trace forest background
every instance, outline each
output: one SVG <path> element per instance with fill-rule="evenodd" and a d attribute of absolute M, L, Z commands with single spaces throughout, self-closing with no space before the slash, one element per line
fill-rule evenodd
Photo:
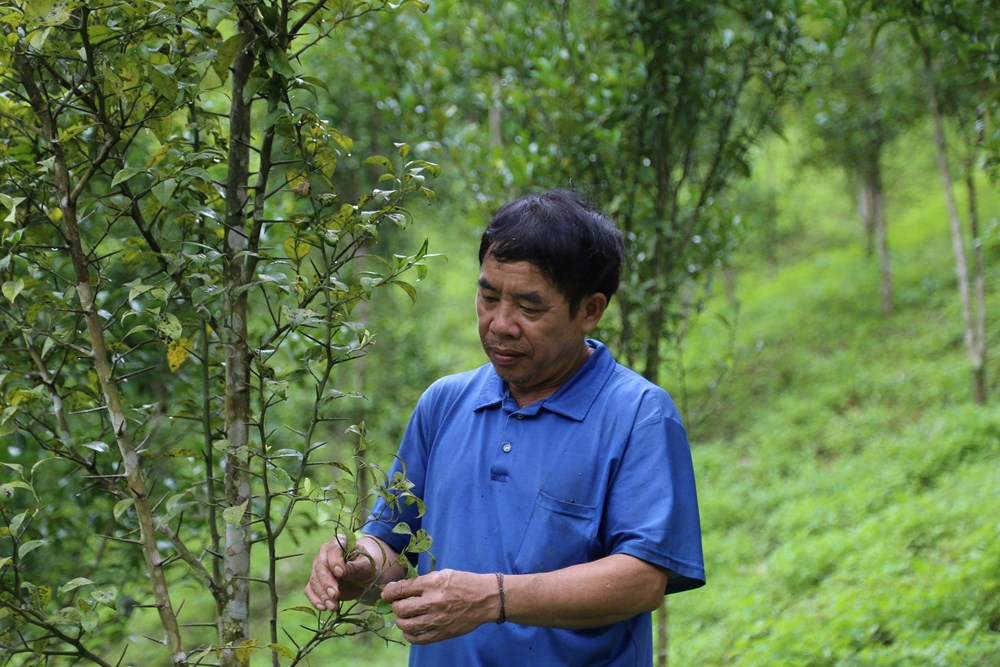
<path fill-rule="evenodd" d="M 624 362 L 670 390 L 686 418 L 698 477 L 709 586 L 668 600 L 656 616 L 659 665 L 974 665 L 1000 662 L 1000 417 L 994 406 L 998 366 L 988 353 L 1000 336 L 995 320 L 1000 198 L 996 188 L 1000 47 L 994 2 L 703 2 L 620 0 L 525 2 L 273 2 L 193 0 L 140 3 L 29 0 L 0 5 L 0 340 L 0 658 L 7 664 L 195 665 L 402 664 L 406 655 L 385 608 L 349 605 L 338 614 L 311 611 L 301 592 L 315 548 L 334 532 L 357 533 L 375 494 L 415 503 L 405 479 L 384 476 L 415 399 L 438 376 L 483 363 L 472 321 L 478 235 L 499 204 L 533 189 L 573 186 L 592 198 L 621 224 L 631 246 L 625 281 L 598 333 Z M 431 550 L 433 537 L 417 533 L 409 550 Z"/>

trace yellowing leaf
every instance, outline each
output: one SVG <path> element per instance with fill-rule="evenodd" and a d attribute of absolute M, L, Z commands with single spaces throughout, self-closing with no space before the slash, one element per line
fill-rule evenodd
<path fill-rule="evenodd" d="M 244 640 L 234 651 L 237 660 L 243 662 L 247 662 L 258 645 L 258 640 Z"/>
<path fill-rule="evenodd" d="M 70 2 L 67 0 L 29 0 L 25 5 L 25 17 L 30 22 L 36 22 L 41 25 L 58 25 L 64 23 L 70 19 Z"/>
<path fill-rule="evenodd" d="M 305 257 L 308 253 L 310 249 L 309 245 L 300 239 L 293 237 L 289 237 L 284 242 L 284 248 L 287 256 L 294 260 L 299 260 Z"/>
<path fill-rule="evenodd" d="M 179 368 L 190 356 L 193 350 L 194 342 L 192 338 L 179 338 L 168 343 L 167 356 L 168 366 L 171 372 L 176 372 Z"/>
<path fill-rule="evenodd" d="M 276 643 L 268 644 L 268 648 L 282 657 L 295 658 L 296 654 L 292 649 L 285 645 Z"/>
<path fill-rule="evenodd" d="M 34 587 L 29 591 L 29 595 L 32 606 L 38 609 L 45 609 L 51 600 L 52 596 L 52 591 L 50 586 L 46 585 L 41 585 L 43 586 Z"/>
<path fill-rule="evenodd" d="M 166 456 L 170 457 L 185 458 L 197 457 L 202 454 L 197 450 L 188 448 L 178 448 L 176 449 L 172 449 L 166 452 Z"/>
<path fill-rule="evenodd" d="M 157 332 L 163 340 L 170 342 L 177 341 L 181 338 L 182 328 L 181 322 L 176 316 L 171 313 L 163 313 L 157 323 Z"/>

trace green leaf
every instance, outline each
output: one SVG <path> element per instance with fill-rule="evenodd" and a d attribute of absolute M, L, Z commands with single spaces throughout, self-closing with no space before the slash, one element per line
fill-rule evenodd
<path fill-rule="evenodd" d="M 295 606 L 282 609 L 282 611 L 295 611 L 300 612 L 307 613 L 314 616 L 318 616 L 318 612 L 315 608 L 299 605 L 301 606 Z"/>
<path fill-rule="evenodd" d="M 31 516 L 31 512 L 24 512 L 17 515 L 9 522 L 10 533 L 16 536 L 20 534 L 22 524 Z"/>
<path fill-rule="evenodd" d="M 25 197 L 13 197 L 9 195 L 0 194 L 0 205 L 2 205 L 9 210 L 9 214 L 4 218 L 3 222 L 7 222 L 11 223 L 16 221 L 16 209 L 19 204 L 24 201 Z"/>
<path fill-rule="evenodd" d="M 111 585 L 104 588 L 96 589 L 91 593 L 91 597 L 100 604 L 114 608 L 116 607 L 116 602 L 118 595 L 118 590 L 116 586 Z"/>
<path fill-rule="evenodd" d="M 277 450 L 270 454 L 270 458 L 295 458 L 301 460 L 303 456 L 302 452 L 292 449 L 286 449 Z"/>
<path fill-rule="evenodd" d="M 13 303 L 24 287 L 24 281 L 19 278 L 13 280 L 4 282 L 1 289 L 4 296 L 7 297 L 10 302 Z"/>
<path fill-rule="evenodd" d="M 125 498 L 120 500 L 114 505 L 113 514 L 115 520 L 120 522 L 122 517 L 128 509 L 134 505 L 134 498 Z"/>
<path fill-rule="evenodd" d="M 362 162 L 365 164 L 379 165 L 391 172 L 394 170 L 392 162 L 386 157 L 379 155 L 374 155 L 367 158 Z"/>
<path fill-rule="evenodd" d="M 246 511 L 249 502 L 249 498 L 239 505 L 235 506 L 230 506 L 223 510 L 223 518 L 226 524 L 233 527 L 240 525 L 242 519 Z"/>
<path fill-rule="evenodd" d="M 136 297 L 149 291 L 154 289 L 155 286 L 140 284 L 132 285 L 129 292 L 128 300 L 133 301 Z"/>
<path fill-rule="evenodd" d="M 152 193 L 162 206 L 166 206 L 171 203 L 177 187 L 177 181 L 171 177 L 155 184 L 152 188 Z"/>
<path fill-rule="evenodd" d="M 421 168 L 426 170 L 433 176 L 440 176 L 441 168 L 438 164 L 423 160 L 415 160 L 410 162 L 406 165 L 406 169 L 415 171 Z"/>
<path fill-rule="evenodd" d="M 33 488 L 27 482 L 21 481 L 14 481 L 0 485 L 0 495 L 4 498 L 11 498 L 13 495 L 14 488 L 22 488 L 34 493 Z"/>
<path fill-rule="evenodd" d="M 127 181 L 134 176 L 141 172 L 138 168 L 126 167 L 116 173 L 112 180 L 111 185 L 112 187 Z"/>
<path fill-rule="evenodd" d="M 414 286 L 404 281 L 395 280 L 390 282 L 401 288 L 410 298 L 412 303 L 416 304 L 417 296 L 417 292 Z"/>
<path fill-rule="evenodd" d="M 270 111 L 265 117 L 264 122 L 264 127 L 269 128 L 273 126 L 282 118 L 286 116 L 287 112 L 284 108 L 279 107 Z"/>
<path fill-rule="evenodd" d="M 110 449 L 109 445 L 103 442 L 98 441 L 94 441 L 79 445 L 79 447 L 89 449 L 96 452 L 101 453 L 107 453 Z"/>
<path fill-rule="evenodd" d="M 18 558 L 22 559 L 29 553 L 38 548 L 49 544 L 48 540 L 37 539 L 39 540 L 30 540 L 20 545 L 18 549 Z"/>
<path fill-rule="evenodd" d="M 23 465 L 18 463 L 0 462 L 0 464 L 13 470 L 20 476 L 23 472 Z"/>
<path fill-rule="evenodd" d="M 395 534 L 408 535 L 413 535 L 410 527 L 406 522 L 401 522 L 394 525 L 391 532 Z"/>
<path fill-rule="evenodd" d="M 96 613 L 83 613 L 81 620 L 81 627 L 84 631 L 89 633 L 94 631 L 100 623 L 100 615 Z"/>
<path fill-rule="evenodd" d="M 83 577 L 77 577 L 60 586 L 58 590 L 60 594 L 63 594 L 84 586 L 94 584 L 93 580 Z"/>
<path fill-rule="evenodd" d="M 295 78 L 296 72 L 291 66 L 288 60 L 287 55 L 282 49 L 270 48 L 266 50 L 266 58 L 268 63 L 274 71 L 288 78 Z"/>
<path fill-rule="evenodd" d="M 223 81 L 228 80 L 228 71 L 235 57 L 249 38 L 249 36 L 242 34 L 236 34 L 226 39 L 218 49 L 217 56 L 212 66 L 219 78 Z"/>
<path fill-rule="evenodd" d="M 243 98 L 245 103 L 249 104 L 257 94 L 259 92 L 267 85 L 269 81 L 267 78 L 259 77 L 253 77 L 248 81 L 243 93 Z"/>

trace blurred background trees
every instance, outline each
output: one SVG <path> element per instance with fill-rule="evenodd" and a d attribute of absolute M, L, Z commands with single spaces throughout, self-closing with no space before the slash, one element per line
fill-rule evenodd
<path fill-rule="evenodd" d="M 801 460 L 840 462 L 864 388 L 846 388 L 827 416 L 823 396 L 786 407 L 789 392 L 817 389 L 799 379 L 822 368 L 831 351 L 885 334 L 857 334 L 851 324 L 901 326 L 913 304 L 913 280 L 942 302 L 942 338 L 962 340 L 972 390 L 947 385 L 948 402 L 986 405 L 992 384 L 987 344 L 997 339 L 986 315 L 999 241 L 995 191 L 999 131 L 995 7 L 989 1 L 869 3 L 862 0 L 435 2 L 172 1 L 155 5 L 26 0 L 0 7 L 0 632 L 3 657 L 16 665 L 57 660 L 59 655 L 112 664 L 294 664 L 314 655 L 336 665 L 337 656 L 397 656 L 370 639 L 325 641 L 346 635 L 394 637 L 380 610 L 353 608 L 342 615 L 314 614 L 300 594 L 315 546 L 336 531 L 355 532 L 416 399 L 432 379 L 482 362 L 472 323 L 478 234 L 501 202 L 536 188 L 577 187 L 620 222 L 631 251 L 621 292 L 598 332 L 620 359 L 671 391 L 686 416 L 705 500 L 709 574 L 726 584 L 753 558 L 783 572 L 785 557 L 836 569 L 816 552 L 839 553 L 807 531 L 790 555 L 775 531 L 731 508 L 743 504 L 781 514 L 771 502 L 796 481 L 770 475 Z M 842 280 L 867 296 L 814 322 L 799 301 L 763 300 L 771 315 L 805 336 L 810 326 L 827 334 L 823 353 L 770 357 L 752 280 L 764 285 L 791 260 L 820 255 L 834 236 L 864 251 Z M 710 588 L 683 599 L 668 642 L 665 608 L 657 641 L 660 664 L 737 664 L 768 652 L 767 635 L 783 636 L 779 627 L 698 642 L 723 612 Z M 914 164 L 936 164 L 941 216 L 926 222 L 948 232 L 955 282 L 938 279 L 911 239 L 925 238 L 922 253 L 941 244 L 912 232 Z M 944 413 L 957 463 L 996 451 L 996 428 L 981 412 Z M 850 630 L 865 635 L 856 652 L 902 650 L 886 627 Z M 815 571 L 786 574 L 789 609 L 815 592 Z M 850 664 L 805 640 L 791 659 L 811 664 Z M 772 490 L 766 499 L 730 476 L 733 467 Z M 895 413 L 880 427 L 865 425 L 873 442 L 907 419 Z M 987 608 L 975 636 L 995 639 Z M 765 537 L 748 552 L 726 541 Z M 827 398 L 842 384 L 825 376 Z"/>

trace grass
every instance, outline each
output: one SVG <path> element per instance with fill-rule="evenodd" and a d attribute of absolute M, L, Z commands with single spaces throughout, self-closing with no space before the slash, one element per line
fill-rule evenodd
<path fill-rule="evenodd" d="M 778 199 L 782 244 L 764 254 L 758 245 L 737 259 L 737 310 L 732 299 L 717 298 L 686 345 L 686 394 L 690 403 L 712 407 L 692 433 L 702 509 L 709 587 L 671 599 L 671 665 L 970 665 L 1000 662 L 1000 410 L 972 405 L 969 363 L 964 348 L 953 261 L 939 181 L 931 166 L 910 154 L 897 156 L 896 188 L 889 194 L 890 232 L 896 309 L 888 315 L 880 314 L 877 263 L 867 255 L 849 203 L 831 201 L 831 194 L 847 192 L 811 174 L 771 173 L 771 185 L 783 194 Z M 994 233 L 986 241 L 989 286 L 1000 284 L 1000 241 Z M 987 223 L 998 216 L 1000 199 L 992 192 L 980 206 Z M 730 359 L 728 379 L 719 390 L 712 387 L 720 357 Z M 994 361 L 987 369 L 995 406 L 1000 368 Z M 987 333 L 991 350 L 1000 345 L 1000 329 L 994 316 Z M 987 313 L 1000 307 L 995 289 L 989 289 Z M 739 315 L 732 344 L 729 326 Z"/>

